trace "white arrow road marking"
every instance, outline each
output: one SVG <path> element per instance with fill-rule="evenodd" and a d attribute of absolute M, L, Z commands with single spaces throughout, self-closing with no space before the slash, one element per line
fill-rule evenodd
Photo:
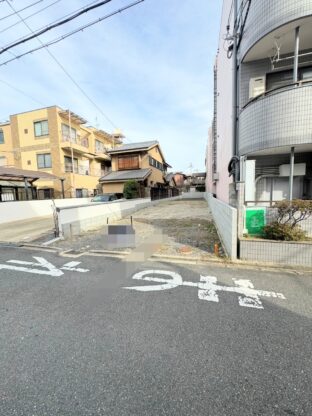
<path fill-rule="evenodd" d="M 238 294 L 238 301 L 240 306 L 259 309 L 263 309 L 263 306 L 260 297 L 270 297 L 282 299 L 286 299 L 283 294 L 270 291 L 258 290 L 254 289 L 254 285 L 250 280 L 244 279 L 232 279 L 235 286 L 225 286 L 217 283 L 217 278 L 213 276 L 200 276 L 200 282 L 197 283 L 193 282 L 183 281 L 182 277 L 177 273 L 171 271 L 155 270 L 147 270 L 135 274 L 132 278 L 136 280 L 143 280 L 163 284 L 157 285 L 126 287 L 123 288 L 126 289 L 146 292 L 151 291 L 156 291 L 172 289 L 179 286 L 198 287 L 198 299 L 213 302 L 219 302 L 219 297 L 218 292 L 229 292 Z M 151 277 L 156 274 L 170 276 L 170 278 Z"/>
<path fill-rule="evenodd" d="M 0 264 L 0 269 L 6 269 L 18 271 L 22 271 L 28 273 L 40 274 L 45 275 L 49 275 L 54 277 L 58 277 L 64 274 L 61 270 L 57 269 L 54 265 L 48 262 L 48 261 L 41 257 L 34 257 L 36 256 L 32 257 L 38 262 L 36 263 L 17 260 L 12 260 L 6 261 L 9 263 L 22 264 L 30 266 L 42 267 L 44 269 L 28 268 L 26 267 L 12 266 L 5 264 Z"/>
<path fill-rule="evenodd" d="M 0 264 L 0 269 L 3 269 L 19 271 L 36 274 L 45 275 L 56 277 L 62 276 L 65 273 L 61 270 L 64 270 L 77 272 L 84 273 L 89 271 L 88 269 L 78 268 L 75 267 L 81 263 L 79 262 L 69 262 L 65 264 L 59 269 L 42 257 L 34 257 L 33 258 L 38 262 L 33 262 L 17 260 L 9 260 L 5 263 L 12 263 L 18 265 L 24 265 L 22 266 L 18 266 L 6 264 Z M 24 266 L 32 266 L 30 267 L 22 267 Z"/>
<path fill-rule="evenodd" d="M 89 271 L 89 269 L 77 268 L 74 267 L 82 263 L 80 262 L 73 261 L 65 264 L 60 268 L 63 270 L 74 271 L 84 273 Z"/>

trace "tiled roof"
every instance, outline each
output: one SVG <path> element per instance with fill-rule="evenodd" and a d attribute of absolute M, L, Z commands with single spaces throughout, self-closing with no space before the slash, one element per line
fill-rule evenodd
<path fill-rule="evenodd" d="M 139 169 L 137 170 L 127 170 L 111 172 L 105 175 L 100 178 L 100 182 L 122 182 L 128 180 L 134 179 L 135 180 L 143 180 L 148 176 L 149 176 L 152 171 L 151 169 Z"/>
<path fill-rule="evenodd" d="M 149 141 L 133 143 L 125 144 L 109 151 L 109 153 L 117 153 L 125 151 L 137 150 L 141 149 L 143 150 L 148 149 L 151 147 L 159 144 L 157 140 L 152 140 L 154 141 Z"/>

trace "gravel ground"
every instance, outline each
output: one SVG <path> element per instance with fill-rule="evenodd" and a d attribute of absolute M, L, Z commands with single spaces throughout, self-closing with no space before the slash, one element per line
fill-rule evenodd
<path fill-rule="evenodd" d="M 206 202 L 202 200 L 197 200 L 187 201 L 164 201 L 154 206 L 140 210 L 132 215 L 133 223 L 136 235 L 136 246 L 140 245 L 146 242 L 152 242 L 155 235 L 162 235 L 163 239 L 163 243 L 158 246 L 158 253 L 173 255 L 184 254 L 195 256 L 210 256 L 214 251 L 214 246 L 216 243 L 221 246 L 212 218 L 211 214 Z M 103 243 L 104 229 L 99 230 L 86 233 L 72 239 L 58 242 L 58 246 L 65 249 L 86 250 L 106 249 Z M 116 225 L 121 224 L 131 224 L 130 216 L 111 223 Z"/>

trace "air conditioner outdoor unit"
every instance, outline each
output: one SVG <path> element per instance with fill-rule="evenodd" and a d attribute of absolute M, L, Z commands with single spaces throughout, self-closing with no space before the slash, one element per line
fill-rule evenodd
<path fill-rule="evenodd" d="M 252 78 L 250 79 L 249 86 L 249 99 L 255 98 L 256 97 L 264 93 L 265 91 L 265 76 L 260 76 L 262 77 Z"/>
<path fill-rule="evenodd" d="M 294 164 L 294 171 L 293 175 L 296 176 L 304 176 L 306 173 L 306 163 L 297 163 L 299 164 Z M 290 164 L 279 165 L 279 176 L 286 177 L 284 176 L 289 177 L 290 175 Z"/>

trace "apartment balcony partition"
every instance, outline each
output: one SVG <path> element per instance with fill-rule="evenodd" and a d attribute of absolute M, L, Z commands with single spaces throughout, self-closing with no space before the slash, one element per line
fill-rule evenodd
<path fill-rule="evenodd" d="M 312 79 L 291 84 L 265 93 L 257 97 L 248 103 L 242 110 L 240 114 L 239 145 L 239 149 L 240 155 L 246 155 L 258 152 L 271 154 L 274 149 L 294 146 L 306 151 L 311 151 L 312 147 L 312 119 L 311 114 L 312 92 Z"/>

